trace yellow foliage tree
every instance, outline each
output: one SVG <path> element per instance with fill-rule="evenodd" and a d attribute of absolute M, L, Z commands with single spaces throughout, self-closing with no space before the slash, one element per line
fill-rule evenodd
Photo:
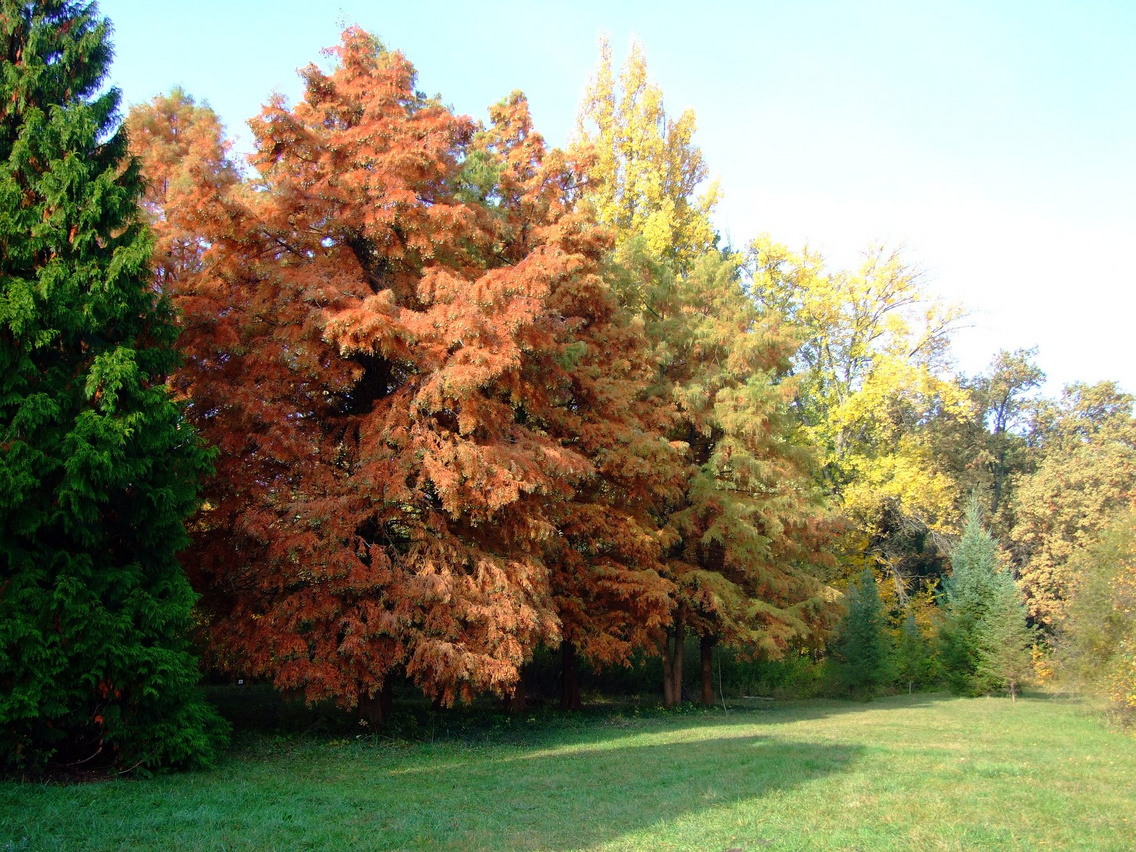
<path fill-rule="evenodd" d="M 649 80 L 645 55 L 640 44 L 633 42 L 627 59 L 616 82 L 609 41 L 600 39 L 600 65 L 589 85 L 578 116 L 576 148 L 592 148 L 594 159 L 589 175 L 593 183 L 589 198 L 599 222 L 615 230 L 618 248 L 632 236 L 641 235 L 652 258 L 670 262 L 679 270 L 688 270 L 696 259 L 714 246 L 717 238 L 709 218 L 721 195 L 717 181 L 709 183 L 701 195 L 694 194 L 709 176 L 700 148 L 692 142 L 696 124 L 693 110 L 686 109 L 677 120 L 667 119 L 661 90 Z"/>
<path fill-rule="evenodd" d="M 962 417 L 970 408 L 967 394 L 948 374 L 949 334 L 963 314 L 959 308 L 928 296 L 917 273 L 896 252 L 877 247 L 870 249 L 858 271 L 829 272 L 820 256 L 807 250 L 796 254 L 763 234 L 748 246 L 749 291 L 761 306 L 784 316 L 801 342 L 792 367 L 799 383 L 795 406 L 803 427 L 819 454 L 824 484 L 866 538 L 869 549 L 886 570 L 899 571 L 904 549 L 895 543 L 914 534 L 924 539 L 952 528 L 962 498 L 958 483 L 938 457 L 934 443 L 934 425 L 944 418 Z"/>

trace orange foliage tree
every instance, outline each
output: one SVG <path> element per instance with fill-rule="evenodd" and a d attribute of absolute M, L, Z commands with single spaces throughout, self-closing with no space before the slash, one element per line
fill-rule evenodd
<path fill-rule="evenodd" d="M 541 429 L 590 460 L 590 475 L 576 483 L 570 498 L 554 505 L 556 532 L 546 553 L 552 592 L 561 627 L 563 671 L 562 706 L 568 709 L 580 705 L 575 673 L 577 652 L 593 665 L 628 664 L 632 650 L 656 646 L 668 620 L 672 585 L 663 576 L 661 522 L 665 503 L 678 493 L 681 472 L 679 452 L 662 437 L 670 422 L 669 410 L 646 392 L 655 373 L 641 324 L 603 280 L 611 274 L 599 261 L 611 248 L 606 237 L 574 204 L 585 187 L 581 179 L 588 162 L 568 162 L 561 151 L 546 152 L 541 137 L 533 131 L 524 98 L 516 93 L 491 110 L 493 126 L 474 140 L 474 157 L 493 165 L 495 203 L 490 207 L 499 245 L 510 246 L 509 262 L 519 262 L 534 252 L 571 251 L 570 274 L 558 275 L 551 289 L 549 307 L 564 333 L 557 358 L 567 380 L 554 407 L 542 414 Z"/>
<path fill-rule="evenodd" d="M 162 282 L 185 312 L 185 366 L 178 380 L 203 431 L 222 451 L 186 566 L 202 594 L 212 658 L 224 669 L 271 677 L 278 687 L 356 707 L 371 722 L 386 718 L 391 678 L 404 674 L 444 703 L 485 690 L 510 693 L 535 645 L 562 640 L 596 661 L 625 660 L 633 647 L 656 639 L 668 615 L 668 582 L 661 578 L 657 514 L 675 452 L 660 436 L 642 391 L 650 365 L 640 330 L 626 319 L 601 276 L 606 238 L 575 209 L 580 169 L 533 133 L 524 98 L 516 94 L 496 107 L 486 131 L 415 92 L 413 66 L 358 29 L 345 32 L 333 72 L 304 68 L 305 97 L 294 109 L 275 99 L 254 122 L 256 178 L 244 185 L 233 180 L 215 124 L 196 116 L 207 146 L 184 128 L 185 96 L 157 102 L 132 114 L 133 140 L 150 175 L 154 221 L 173 270 Z M 177 124 L 181 158 L 161 154 Z M 194 191 L 181 192 L 175 176 L 189 169 Z"/>

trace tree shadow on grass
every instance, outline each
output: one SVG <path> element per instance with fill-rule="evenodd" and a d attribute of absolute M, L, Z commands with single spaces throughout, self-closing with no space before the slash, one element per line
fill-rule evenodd
<path fill-rule="evenodd" d="M 25 806 L 40 814 L 32 848 L 141 849 L 338 849 L 570 850 L 591 847 L 639 832 L 657 832 L 675 820 L 746 801 L 761 800 L 849 770 L 863 749 L 856 745 L 779 736 L 762 713 L 707 714 L 692 712 L 639 717 L 597 713 L 560 718 L 558 726 L 513 721 L 511 730 L 484 731 L 480 739 L 462 737 L 415 743 L 381 738 L 261 737 L 261 746 L 235 753 L 214 771 L 171 776 L 142 783 L 98 785 L 96 789 L 21 791 Z M 72 819 L 48 817 L 78 810 L 89 814 L 107 829 L 98 841 L 86 836 L 78 844 Z"/>
<path fill-rule="evenodd" d="M 726 715 L 750 713 L 770 724 L 811 721 L 860 713 L 894 710 L 919 709 L 930 709 L 945 702 L 958 701 L 958 697 L 945 692 L 921 693 L 881 696 L 868 700 L 852 698 L 819 698 L 795 700 L 736 699 L 729 701 Z"/>
<path fill-rule="evenodd" d="M 688 703 L 679 710 L 664 710 L 658 702 L 627 700 L 593 702 L 580 711 L 564 714 L 546 705 L 536 705 L 528 712 L 511 716 L 500 713 L 500 701 L 487 699 L 437 712 L 416 692 L 410 690 L 396 697 L 394 718 L 380 733 L 387 738 L 418 740 L 438 737 L 482 738 L 487 734 L 497 737 L 524 727 L 519 722 L 534 716 L 539 727 L 557 731 L 578 726 L 592 731 L 609 720 L 640 720 L 663 719 L 681 724 L 683 719 L 715 717 L 726 721 L 735 716 L 755 716 L 768 723 L 787 723 L 889 709 L 929 707 L 957 698 L 947 693 L 900 694 L 865 700 L 850 698 L 771 699 L 754 697 L 727 699 L 726 709 L 719 703 L 707 708 Z M 354 715 L 328 703 L 308 707 L 302 700 L 288 700 L 266 683 L 247 687 L 210 687 L 207 696 L 237 733 L 260 734 L 356 735 L 362 731 Z"/>
<path fill-rule="evenodd" d="M 780 740 L 757 733 L 752 721 L 661 730 L 654 726 L 633 735 L 606 732 L 590 741 L 533 749 L 516 749 L 507 755 L 491 748 L 434 766 L 430 760 L 376 772 L 374 787 L 343 799 L 338 805 L 352 825 L 344 824 L 343 843 L 370 834 L 371 848 L 393 849 L 416 848 L 551 850 L 584 849 L 666 823 L 707 808 L 719 808 L 791 789 L 814 780 L 847 771 L 863 749 L 849 745 Z"/>

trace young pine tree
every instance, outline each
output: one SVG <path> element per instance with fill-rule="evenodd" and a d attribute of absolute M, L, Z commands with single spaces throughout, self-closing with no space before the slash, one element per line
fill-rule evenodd
<path fill-rule="evenodd" d="M 885 620 L 874 576 L 870 568 L 866 568 L 859 578 L 850 588 L 846 597 L 847 611 L 839 626 L 833 649 L 835 653 L 835 676 L 840 687 L 854 694 L 869 695 L 880 686 L 891 680 L 892 655 L 885 629 Z"/>
<path fill-rule="evenodd" d="M 201 764 L 215 753 L 222 725 L 197 692 L 198 669 L 185 639 L 194 597 L 175 556 L 187 540 L 183 521 L 196 507 L 199 481 L 209 467 L 209 455 L 172 400 L 163 379 L 176 363 L 171 311 L 150 285 L 151 238 L 139 219 L 140 176 L 115 125 L 118 92 L 98 93 L 111 60 L 106 23 L 87 2 L 0 2 L 0 357 L 0 730 L 0 771 Z"/>

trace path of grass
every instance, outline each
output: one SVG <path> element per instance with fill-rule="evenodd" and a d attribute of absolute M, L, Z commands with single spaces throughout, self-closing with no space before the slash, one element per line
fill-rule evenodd
<path fill-rule="evenodd" d="M 677 714 L 592 713 L 580 719 L 513 720 L 476 735 L 428 742 L 396 742 L 375 738 L 258 737 L 245 739 L 218 770 L 150 779 L 70 786 L 0 783 L 0 850 L 375 850 L 379 849 L 530 850 L 791 850 L 1136 849 L 1136 739 L 1104 728 L 1099 719 L 1074 702 L 1041 697 L 1020 701 L 904 696 L 863 704 L 821 701 Z"/>

